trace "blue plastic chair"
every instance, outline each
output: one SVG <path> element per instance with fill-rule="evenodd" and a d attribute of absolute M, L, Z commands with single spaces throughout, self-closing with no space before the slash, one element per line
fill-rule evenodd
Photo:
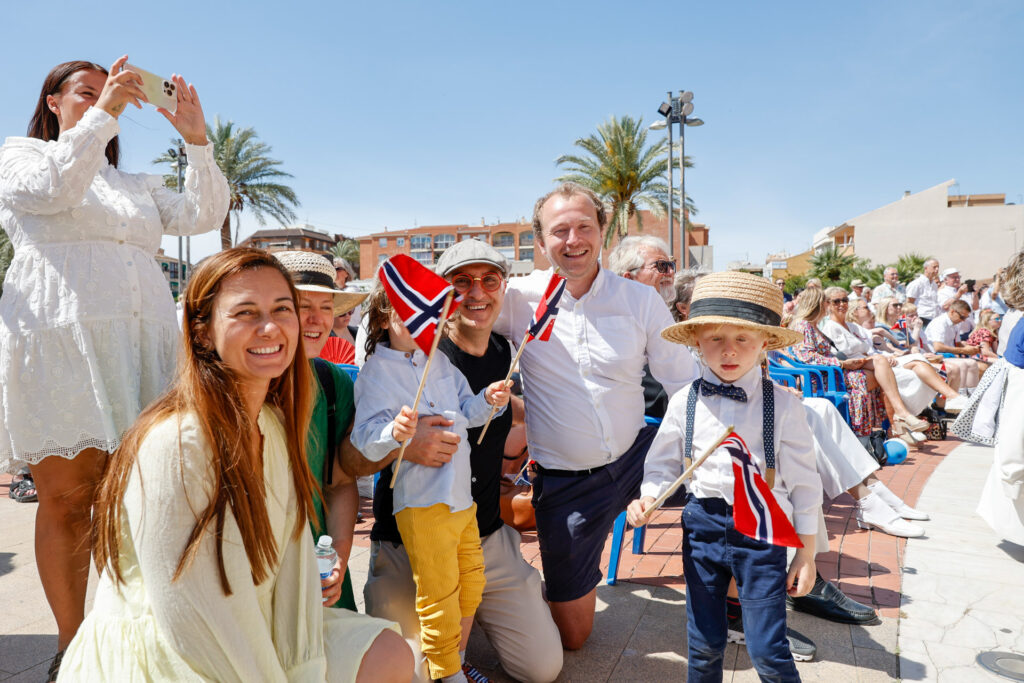
<path fill-rule="evenodd" d="M 770 353 L 769 360 L 770 368 L 791 372 L 798 372 L 804 379 L 804 396 L 811 396 L 829 399 L 849 424 L 848 394 L 845 390 L 845 378 L 842 370 L 835 366 L 805 364 L 786 354 L 779 351 L 775 351 Z M 807 385 L 811 385 L 809 392 Z"/>
<path fill-rule="evenodd" d="M 625 510 L 619 514 L 614 523 L 607 577 L 606 581 L 607 585 L 617 585 L 617 575 L 622 553 L 622 548 L 626 531 L 627 520 Z M 634 527 L 632 554 L 644 554 L 645 531 L 646 527 Z M 645 415 L 645 420 L 647 424 L 659 425 L 662 420 Z"/>

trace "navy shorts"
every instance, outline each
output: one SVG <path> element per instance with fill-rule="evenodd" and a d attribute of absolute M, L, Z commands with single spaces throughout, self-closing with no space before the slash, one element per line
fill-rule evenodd
<path fill-rule="evenodd" d="M 639 494 L 646 454 L 657 431 L 657 425 L 646 425 L 639 433 L 631 447 L 619 458 L 598 471 L 580 476 L 554 476 L 539 469 L 533 481 L 533 501 L 547 597 L 550 602 L 567 602 L 583 597 L 600 583 L 602 576 L 600 565 L 602 550 L 616 518 Z"/>

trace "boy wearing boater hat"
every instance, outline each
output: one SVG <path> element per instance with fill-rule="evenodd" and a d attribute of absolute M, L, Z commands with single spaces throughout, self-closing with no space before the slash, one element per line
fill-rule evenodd
<path fill-rule="evenodd" d="M 690 462 L 711 448 L 729 424 L 740 438 L 718 449 L 694 471 L 683 515 L 684 538 L 683 555 L 687 597 L 688 681 L 721 680 L 724 652 L 727 642 L 726 593 L 731 576 L 737 580 L 749 655 L 762 680 L 799 681 L 786 636 L 786 596 L 805 596 L 815 583 L 814 545 L 823 488 L 816 467 L 812 436 L 799 398 L 763 378 L 760 367 L 765 350 L 784 348 L 802 340 L 801 334 L 779 327 L 783 300 L 781 291 L 765 278 L 729 271 L 703 277 L 695 286 L 688 320 L 666 328 L 661 335 L 670 341 L 696 347 L 704 365 L 701 377 L 672 396 L 664 420 L 647 455 L 640 498 L 629 505 L 628 518 L 633 525 L 646 523 L 645 513 L 659 495 L 665 492 Z M 756 539 L 739 532 L 734 520 L 733 507 L 762 514 Z M 765 485 L 758 489 L 752 473 L 737 466 L 733 445 L 741 444 Z M 780 541 L 787 519 L 796 533 L 790 544 L 800 546 L 787 574 L 787 553 Z M 734 488 L 734 471 L 751 475 L 742 477 L 746 489 Z M 747 491 L 744 501 L 734 500 L 734 491 Z"/>

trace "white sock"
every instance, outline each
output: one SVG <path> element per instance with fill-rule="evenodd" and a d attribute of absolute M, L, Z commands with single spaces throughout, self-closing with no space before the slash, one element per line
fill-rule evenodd
<path fill-rule="evenodd" d="M 460 651 L 460 660 L 463 665 L 465 665 L 466 661 L 466 651 Z"/>

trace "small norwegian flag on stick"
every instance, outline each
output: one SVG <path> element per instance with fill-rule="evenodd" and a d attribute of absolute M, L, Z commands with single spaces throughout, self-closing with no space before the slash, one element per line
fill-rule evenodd
<path fill-rule="evenodd" d="M 401 319 L 415 342 L 427 355 L 423 373 L 412 408 L 416 412 L 440 337 L 440 327 L 453 311 L 454 288 L 446 281 L 407 255 L 397 254 L 383 263 L 378 272 L 378 276 L 386 291 L 389 302 Z M 402 443 L 389 486 L 394 487 L 408 440 Z"/>
<path fill-rule="evenodd" d="M 538 304 L 531 324 L 527 331 L 511 364 L 505 381 L 507 385 L 526 345 L 530 340 L 549 341 L 558 310 L 558 303 L 566 285 L 566 279 L 558 274 L 558 267 L 553 272 L 546 289 Z M 491 421 L 497 409 L 492 407 L 491 412 L 480 433 L 477 444 L 481 444 Z"/>
<path fill-rule="evenodd" d="M 731 454 L 734 479 L 733 504 L 734 525 L 737 531 L 751 538 L 774 545 L 799 548 L 804 546 L 797 536 L 793 526 L 779 505 L 770 489 L 760 473 L 743 439 L 733 431 L 721 444 Z"/>

